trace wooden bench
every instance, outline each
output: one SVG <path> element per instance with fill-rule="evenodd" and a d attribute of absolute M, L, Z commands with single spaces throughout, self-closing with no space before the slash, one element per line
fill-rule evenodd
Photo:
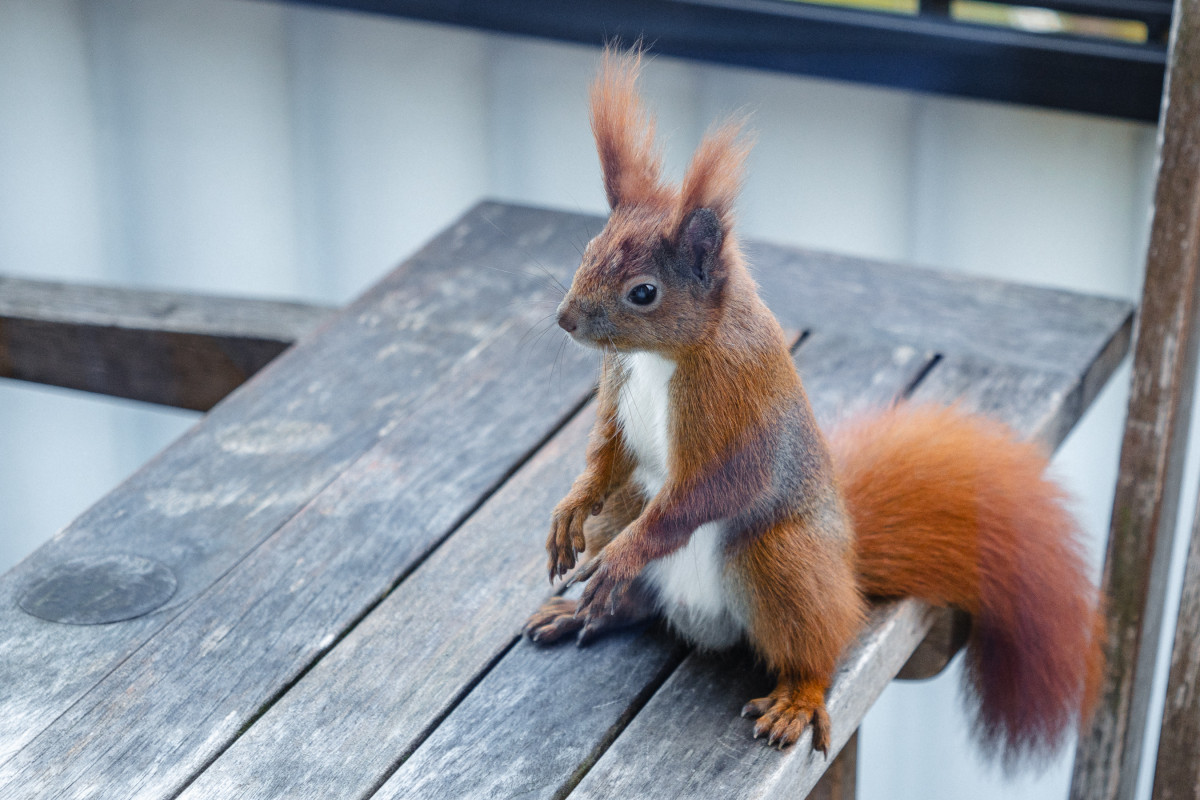
<path fill-rule="evenodd" d="M 0 580 L 0 797 L 225 797 L 699 796 L 803 796 L 828 766 L 807 740 L 783 754 L 752 740 L 740 705 L 769 686 L 743 653 L 714 657 L 688 652 L 657 628 L 616 636 L 587 647 L 536 648 L 518 637 L 520 624 L 547 594 L 542 546 L 549 511 L 577 473 L 590 420 L 595 358 L 538 328 L 579 259 L 574 244 L 603 223 L 595 217 L 483 202 L 347 308 L 333 313 L 216 406 L 184 437 Z M 747 249 L 765 298 L 796 341 L 796 358 L 822 420 L 903 398 L 959 403 L 994 414 L 1053 448 L 1087 407 L 1129 346 L 1131 308 L 1120 302 L 752 243 Z M 836 750 L 849 742 L 864 712 L 940 617 L 914 600 L 881 604 L 840 670 L 829 698 Z M 834 772 L 852 786 L 853 771 Z"/>

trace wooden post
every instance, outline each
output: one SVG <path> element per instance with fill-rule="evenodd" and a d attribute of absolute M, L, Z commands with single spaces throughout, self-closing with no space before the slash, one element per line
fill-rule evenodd
<path fill-rule="evenodd" d="M 1160 133 L 1160 164 L 1144 289 L 1136 333 L 1132 384 L 1103 582 L 1108 600 L 1107 672 L 1099 705 L 1089 728 L 1081 733 L 1070 797 L 1091 800 L 1133 797 L 1138 771 L 1178 501 L 1196 368 L 1200 257 L 1200 0 L 1176 0 Z"/>
<path fill-rule="evenodd" d="M 825 772 L 821 779 L 809 794 L 807 800 L 854 800 L 856 792 L 858 731 L 856 731 L 846 743 Z"/>
<path fill-rule="evenodd" d="M 1200 501 L 1194 519 L 1180 603 L 1159 743 L 1152 798 L 1156 800 L 1186 800 L 1200 796 Z"/>

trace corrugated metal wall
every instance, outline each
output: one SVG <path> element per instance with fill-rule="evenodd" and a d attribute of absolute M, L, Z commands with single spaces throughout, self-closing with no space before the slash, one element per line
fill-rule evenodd
<path fill-rule="evenodd" d="M 601 212 L 603 199 L 586 119 L 586 86 L 595 68 L 596 50 L 427 25 L 246 0 L 0 0 L 0 273 L 345 302 L 482 195 Z M 748 110 L 758 137 L 741 208 L 747 236 L 1131 297 L 1137 292 L 1153 174 L 1153 128 L 1129 123 L 657 59 L 646 70 L 645 85 L 677 175 L 707 125 L 727 112 Z M 6 383 L 0 389 L 0 570 L 59 529 L 190 424 L 188 414 Z M 930 685 L 890 689 L 863 733 L 862 797 L 1063 797 L 1070 761 L 1053 765 L 1042 778 L 1006 783 L 970 755 L 952 680 L 944 677 Z M 1098 540 L 1106 532 L 1125 389 L 1119 385 L 1105 395 L 1057 460 Z"/>

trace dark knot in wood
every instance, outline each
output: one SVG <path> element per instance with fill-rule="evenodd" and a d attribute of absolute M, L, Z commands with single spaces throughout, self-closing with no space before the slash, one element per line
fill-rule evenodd
<path fill-rule="evenodd" d="M 22 610 L 36 617 L 55 622 L 81 625 L 111 623 L 140 617 L 162 606 L 174 595 L 177 587 L 176 577 L 166 565 L 148 558 L 132 555 L 117 555 L 82 557 L 58 564 L 31 583 L 18 602 Z"/>

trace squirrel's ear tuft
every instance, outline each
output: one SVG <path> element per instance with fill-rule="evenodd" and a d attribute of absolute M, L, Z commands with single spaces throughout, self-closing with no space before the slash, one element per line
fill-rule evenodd
<path fill-rule="evenodd" d="M 714 211 L 708 208 L 701 208 L 691 212 L 682 222 L 679 232 L 676 250 L 679 265 L 688 277 L 705 282 L 715 270 L 720 268 L 719 254 L 724 236 L 721 222 Z"/>
<path fill-rule="evenodd" d="M 654 144 L 654 122 L 648 116 L 636 91 L 636 81 L 641 68 L 642 56 L 640 45 L 626 53 L 620 53 L 611 44 L 605 50 L 600 73 L 592 86 L 590 95 L 591 123 L 602 168 L 605 190 L 610 207 L 615 210 L 618 206 L 652 202 L 660 204 L 669 202 L 670 192 L 660 181 L 661 157 Z"/>
<path fill-rule="evenodd" d="M 716 216 L 726 234 L 732 225 L 733 208 L 742 183 L 744 163 L 751 148 L 751 140 L 743 132 L 745 122 L 737 117 L 726 122 L 705 136 L 693 156 L 684 178 L 679 198 L 678 219 L 683 220 L 696 209 L 710 209 Z"/>

